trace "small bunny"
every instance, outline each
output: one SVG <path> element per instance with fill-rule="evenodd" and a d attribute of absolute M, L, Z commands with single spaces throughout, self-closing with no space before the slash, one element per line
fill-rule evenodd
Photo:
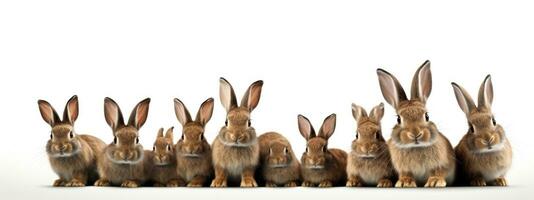
<path fill-rule="evenodd" d="M 259 162 L 259 146 L 257 140 L 255 129 L 251 126 L 250 115 L 259 103 L 263 82 L 260 80 L 252 83 L 244 95 L 241 102 L 240 106 L 238 106 L 236 96 L 233 88 L 229 82 L 222 77 L 220 80 L 220 94 L 221 102 L 227 113 L 226 121 L 212 145 L 213 151 L 213 161 L 215 173 L 215 177 L 211 184 L 212 187 L 226 187 L 228 183 L 239 182 L 241 187 L 257 187 L 257 183 L 254 177 L 255 170 Z"/>
<path fill-rule="evenodd" d="M 291 145 L 287 139 L 279 133 L 273 132 L 267 132 L 258 137 L 260 149 L 260 167 L 258 170 L 258 174 L 265 183 L 265 187 L 276 187 L 280 185 L 287 187 L 296 187 L 300 178 L 300 164 L 293 151 Z"/>
<path fill-rule="evenodd" d="M 347 171 L 348 179 L 346 186 L 351 187 L 356 187 L 373 185 L 379 187 L 392 187 L 392 179 L 396 176 L 392 165 L 388 147 L 382 135 L 380 122 L 384 114 L 384 107 L 383 103 L 381 103 L 372 109 L 369 115 L 367 113 L 364 108 L 355 104 L 352 104 L 352 112 L 353 116 L 357 122 L 357 127 L 356 138 L 352 143 L 352 152 L 349 154 L 348 159 Z"/>
<path fill-rule="evenodd" d="M 512 151 L 510 143 L 506 137 L 504 130 L 496 121 L 491 109 L 493 98 L 493 88 L 490 75 L 488 75 L 483 82 L 478 93 L 478 107 L 464 88 L 455 83 L 452 83 L 456 98 L 461 109 L 466 115 L 469 127 L 468 131 L 455 148 L 456 154 L 461 172 L 465 174 L 471 185 L 476 186 L 486 186 L 487 183 L 492 185 L 501 186 L 507 186 L 505 175 L 511 165 L 512 159 Z"/>
<path fill-rule="evenodd" d="M 381 91 L 386 101 L 395 108 L 397 116 L 397 125 L 394 126 L 391 138 L 388 143 L 393 165 L 399 175 L 399 179 L 394 186 L 398 187 L 417 187 L 418 184 L 423 184 L 427 187 L 443 187 L 453 182 L 455 173 L 455 158 L 454 151 L 448 139 L 439 132 L 436 126 L 430 119 L 426 107 L 426 102 L 430 94 L 432 86 L 432 78 L 430 68 L 430 62 L 426 61 L 416 72 L 413 79 L 411 89 L 411 99 L 408 99 L 402 86 L 394 76 L 382 69 L 377 70 Z"/>
<path fill-rule="evenodd" d="M 153 147 L 153 151 L 146 154 L 147 158 L 152 162 L 149 166 L 144 166 L 150 168 L 150 179 L 155 187 L 175 187 L 179 186 L 178 176 L 176 169 L 176 163 L 175 148 L 173 142 L 173 126 L 167 130 L 165 135 L 163 134 L 164 130 L 163 128 L 160 128 L 157 134 L 157 137 Z"/>
<path fill-rule="evenodd" d="M 75 187 L 84 186 L 89 183 L 93 183 L 98 177 L 96 163 L 101 153 L 106 146 L 103 141 L 95 137 L 88 135 L 78 135 L 74 129 L 74 123 L 78 117 L 79 111 L 78 99 L 76 94 L 69 99 L 66 105 L 64 112 L 63 120 L 62 121 L 54 108 L 45 100 L 38 100 L 39 109 L 42 117 L 51 127 L 50 140 L 47 141 L 46 149 L 52 169 L 60 177 L 53 184 L 53 186 L 60 186 Z"/>
<path fill-rule="evenodd" d="M 151 160 L 145 157 L 145 153 L 150 151 L 144 151 L 142 146 L 139 142 L 139 129 L 143 126 L 147 119 L 149 108 L 150 98 L 147 98 L 138 103 L 133 110 L 127 124 L 124 123 L 122 112 L 116 102 L 107 96 L 104 102 L 105 120 L 112 129 L 114 138 L 112 143 L 107 146 L 104 151 L 102 157 L 98 163 L 98 170 L 101 178 L 95 182 L 95 186 L 100 186 L 119 185 L 122 187 L 137 187 L 144 183 L 149 177 L 150 169 L 144 166 L 150 166 Z"/>
<path fill-rule="evenodd" d="M 176 117 L 183 127 L 181 139 L 177 142 L 176 146 L 177 172 L 179 176 L 179 182 L 181 186 L 187 184 L 188 187 L 200 187 L 207 185 L 209 178 L 213 176 L 212 155 L 211 147 L 204 136 L 205 130 L 205 126 L 212 116 L 214 105 L 214 99 L 210 98 L 203 102 L 199 109 L 195 120 L 193 121 L 188 110 L 180 100 L 175 98 L 174 100 Z"/>
<path fill-rule="evenodd" d="M 336 115 L 331 113 L 324 121 L 317 135 L 315 133 L 314 129 L 308 119 L 300 114 L 298 117 L 298 125 L 300 133 L 307 141 L 306 151 L 302 154 L 301 161 L 301 172 L 303 180 L 302 186 L 308 187 L 312 187 L 316 186 L 321 187 L 330 187 L 345 184 L 346 180 L 347 153 L 339 149 L 328 149 L 328 140 L 332 135 L 335 129 L 336 123 Z"/>

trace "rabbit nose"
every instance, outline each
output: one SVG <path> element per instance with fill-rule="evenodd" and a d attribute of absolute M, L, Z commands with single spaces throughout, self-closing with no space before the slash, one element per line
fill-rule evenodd
<path fill-rule="evenodd" d="M 119 152 L 118 154 L 120 159 L 127 159 L 125 157 L 125 153 L 123 152 Z"/>
<path fill-rule="evenodd" d="M 230 133 L 229 137 L 231 141 L 237 141 L 237 137 L 235 135 L 231 134 Z"/>
<path fill-rule="evenodd" d="M 369 151 L 367 150 L 369 150 L 367 146 L 366 145 L 362 145 L 364 146 L 360 146 L 362 147 L 360 148 L 363 153 L 369 153 Z"/>
<path fill-rule="evenodd" d="M 129 160 L 133 159 L 134 155 L 134 152 L 129 152 L 128 155 L 127 159 L 131 159 Z"/>
<path fill-rule="evenodd" d="M 238 137 L 238 141 L 241 141 L 245 139 L 245 137 L 246 136 L 242 135 Z"/>

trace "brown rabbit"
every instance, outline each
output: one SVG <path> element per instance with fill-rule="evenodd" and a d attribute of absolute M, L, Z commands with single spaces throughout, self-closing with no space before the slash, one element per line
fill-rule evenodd
<path fill-rule="evenodd" d="M 189 112 L 185 106 L 180 100 L 175 98 L 174 100 L 176 117 L 183 127 L 181 139 L 177 142 L 176 146 L 177 172 L 179 176 L 179 182 L 181 186 L 187 184 L 188 187 L 200 187 L 207 185 L 209 178 L 213 176 L 212 155 L 211 147 L 204 136 L 205 130 L 205 126 L 212 116 L 214 105 L 214 99 L 210 98 L 203 102 L 199 109 L 195 121 L 192 120 Z"/>
<path fill-rule="evenodd" d="M 123 115 L 118 105 L 111 98 L 106 97 L 104 102 L 105 120 L 112 129 L 114 138 L 113 142 L 106 147 L 102 156 L 98 163 L 98 167 L 100 178 L 94 185 L 99 186 L 119 185 L 122 187 L 137 187 L 144 183 L 148 178 L 150 170 L 144 166 L 150 166 L 151 160 L 145 157 L 143 147 L 139 142 L 139 129 L 143 126 L 147 119 L 149 108 L 150 98 L 147 98 L 138 103 L 133 110 L 127 124 L 124 124 Z"/>
<path fill-rule="evenodd" d="M 392 180 L 395 176 L 395 174 L 387 144 L 382 135 L 380 122 L 384 113 L 384 107 L 383 103 L 381 103 L 372 109 L 369 116 L 365 110 L 365 109 L 355 104 L 352 104 L 352 110 L 353 116 L 357 122 L 357 129 L 356 138 L 352 143 L 352 152 L 349 154 L 348 159 L 347 171 L 348 179 L 346 186 L 350 187 L 371 186 L 369 185 L 380 187 L 392 187 Z"/>
<path fill-rule="evenodd" d="M 300 133 L 307 141 L 306 151 L 302 154 L 301 161 L 301 172 L 303 181 L 302 186 L 308 187 L 312 187 L 316 186 L 321 187 L 330 187 L 345 184 L 346 180 L 347 152 L 339 149 L 328 149 L 328 140 L 334 132 L 336 124 L 336 115 L 331 113 L 324 121 L 317 135 L 315 133 L 314 129 L 308 119 L 300 114 L 298 117 L 298 125 Z"/>
<path fill-rule="evenodd" d="M 157 137 L 153 147 L 153 151 L 144 154 L 151 162 L 149 166 L 144 166 L 150 168 L 150 179 L 155 187 L 175 187 L 179 186 L 178 176 L 176 170 L 176 163 L 175 148 L 173 142 L 173 126 L 167 130 L 164 136 L 164 129 L 160 128 L 157 134 Z"/>
<path fill-rule="evenodd" d="M 505 135 L 504 129 L 496 121 L 491 110 L 493 98 L 493 88 L 490 74 L 485 79 L 480 88 L 478 96 L 478 108 L 464 88 L 455 83 L 452 84 L 459 106 L 466 115 L 469 127 L 467 134 L 463 137 L 455 149 L 459 165 L 461 172 L 465 174 L 470 184 L 474 186 L 485 186 L 487 183 L 492 185 L 503 186 L 507 185 L 505 175 L 511 165 L 512 159 L 512 151 L 510 143 Z"/>
<path fill-rule="evenodd" d="M 95 137 L 88 135 L 78 135 L 74 129 L 74 123 L 79 115 L 78 97 L 75 95 L 68 100 L 64 112 L 63 120 L 62 121 L 54 108 L 45 100 L 38 100 L 39 109 L 42 117 L 51 127 L 50 140 L 47 141 L 46 149 L 52 169 L 60 178 L 53 182 L 53 186 L 60 186 L 75 187 L 84 186 L 88 183 L 92 184 L 98 177 L 96 166 L 97 159 L 105 147 L 105 143 L 101 140 Z"/>
<path fill-rule="evenodd" d="M 213 152 L 213 161 L 215 173 L 215 177 L 211 184 L 212 187 L 227 187 L 228 181 L 233 182 L 240 182 L 240 187 L 258 187 L 254 178 L 254 174 L 259 161 L 259 146 L 257 140 L 255 129 L 251 126 L 250 115 L 259 103 L 263 82 L 260 80 L 252 83 L 242 98 L 241 105 L 238 106 L 235 93 L 233 88 L 227 80 L 220 78 L 220 94 L 221 102 L 227 113 L 226 125 L 222 128 L 212 144 Z"/>
<path fill-rule="evenodd" d="M 395 77 L 383 69 L 378 69 L 377 72 L 382 93 L 386 101 L 395 108 L 397 115 L 397 125 L 394 126 L 391 138 L 388 143 L 393 165 L 399 175 L 399 179 L 396 183 L 395 187 L 417 187 L 418 184 L 423 184 L 427 187 L 444 187 L 448 184 L 451 184 L 454 179 L 455 169 L 455 158 L 454 151 L 448 139 L 439 132 L 436 126 L 429 118 L 426 107 L 426 102 L 430 94 L 432 86 L 432 80 L 430 68 L 430 62 L 426 61 L 416 72 L 414 76 L 411 88 L 411 99 L 408 99 L 401 85 Z"/>
<path fill-rule="evenodd" d="M 260 166 L 258 173 L 261 178 L 265 183 L 265 187 L 276 187 L 280 185 L 286 187 L 296 187 L 300 179 L 300 164 L 292 149 L 291 145 L 287 139 L 279 133 L 273 132 L 267 132 L 258 137 L 260 149 Z"/>

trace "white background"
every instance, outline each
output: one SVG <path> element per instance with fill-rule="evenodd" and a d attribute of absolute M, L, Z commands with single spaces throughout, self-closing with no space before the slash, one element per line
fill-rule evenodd
<path fill-rule="evenodd" d="M 165 198 L 240 198 L 269 199 L 290 197 L 309 199 L 340 198 L 385 198 L 398 197 L 404 199 L 431 197 L 436 199 L 467 198 L 499 199 L 508 198 L 533 199 L 532 113 L 532 78 L 529 72 L 533 65 L 533 5 L 526 1 L 367 1 L 217 1 L 18 1 L 0 1 L 0 80 L 1 94 L 0 184 L 2 199 L 59 198 L 98 199 L 116 197 L 132 199 Z M 209 97 L 216 98 L 214 116 L 207 126 L 206 138 L 211 141 L 223 124 L 225 113 L 218 97 L 219 77 L 226 77 L 234 86 L 239 98 L 252 81 L 263 79 L 265 83 L 259 105 L 252 115 L 253 125 L 259 133 L 273 130 L 283 133 L 291 142 L 298 155 L 302 154 L 305 142 L 297 130 L 297 114 L 305 114 L 317 129 L 324 118 L 331 113 L 338 113 L 337 128 L 330 142 L 330 147 L 338 147 L 348 151 L 355 132 L 355 125 L 350 108 L 352 101 L 368 109 L 384 100 L 380 92 L 375 69 L 381 67 L 396 75 L 404 86 L 409 86 L 414 70 L 427 59 L 432 61 L 433 90 L 427 105 L 432 119 L 455 146 L 467 129 L 465 117 L 457 105 L 450 82 L 455 81 L 463 85 L 474 97 L 485 74 L 492 74 L 495 89 L 494 110 L 497 121 L 503 125 L 514 148 L 514 164 L 508 175 L 511 186 L 506 188 L 453 188 L 433 190 L 423 189 L 352 189 L 344 188 L 322 189 L 297 188 L 289 189 L 169 189 L 147 188 L 137 189 L 101 188 L 61 189 L 49 187 L 56 177 L 48 165 L 44 147 L 49 135 L 49 126 L 42 120 L 37 107 L 37 99 L 46 99 L 61 113 L 68 98 L 75 94 L 79 95 L 80 113 L 76 126 L 79 133 L 90 133 L 108 142 L 112 140 L 111 130 L 104 121 L 103 100 L 106 95 L 116 100 L 127 116 L 136 103 L 146 97 L 152 97 L 148 121 L 141 131 L 141 141 L 145 148 L 150 148 L 159 127 L 179 126 L 174 114 L 172 98 L 179 97 L 194 114 L 202 101 Z M 387 105 L 383 124 L 384 134 L 387 139 L 396 118 L 391 106 Z"/>

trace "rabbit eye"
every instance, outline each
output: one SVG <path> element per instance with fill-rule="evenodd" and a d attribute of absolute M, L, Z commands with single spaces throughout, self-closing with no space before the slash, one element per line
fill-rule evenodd
<path fill-rule="evenodd" d="M 139 144 L 139 138 L 137 136 L 136 140 L 136 144 Z"/>
<path fill-rule="evenodd" d="M 116 144 L 117 144 L 117 137 L 114 137 L 113 143 Z"/>
<path fill-rule="evenodd" d="M 171 146 L 169 145 L 167 145 L 167 151 L 171 151 Z"/>
<path fill-rule="evenodd" d="M 204 137 L 202 133 L 199 138 L 200 138 L 200 141 L 204 140 Z"/>
<path fill-rule="evenodd" d="M 153 145 L 153 151 L 157 150 L 156 149 L 155 145 L 154 147 Z"/>
<path fill-rule="evenodd" d="M 181 140 L 184 140 L 184 135 L 181 135 Z"/>
<path fill-rule="evenodd" d="M 226 118 L 225 122 L 225 126 L 228 126 L 228 120 Z"/>
<path fill-rule="evenodd" d="M 70 139 L 74 138 L 74 135 L 72 131 L 70 131 L 69 134 L 69 138 L 72 138 Z"/>
<path fill-rule="evenodd" d="M 306 147 L 305 152 L 308 153 L 308 149 L 309 151 L 308 147 Z"/>
<path fill-rule="evenodd" d="M 429 116 L 427 111 L 425 114 L 425 119 L 428 123 L 429 119 Z"/>
<path fill-rule="evenodd" d="M 400 124 L 401 124 L 401 118 L 398 114 L 397 116 L 397 123 Z"/>
<path fill-rule="evenodd" d="M 377 131 L 375 134 L 375 138 L 378 139 L 380 138 L 380 131 Z"/>
<path fill-rule="evenodd" d="M 248 125 L 250 128 L 251 124 L 251 120 L 248 120 Z"/>
<path fill-rule="evenodd" d="M 496 121 L 494 117 L 492 117 L 492 122 L 495 127 L 496 125 Z"/>
<path fill-rule="evenodd" d="M 289 153 L 289 151 L 287 147 L 284 148 L 284 153 L 287 154 Z"/>
<path fill-rule="evenodd" d="M 356 132 L 356 139 L 360 138 L 359 137 L 359 132 Z"/>
<path fill-rule="evenodd" d="M 327 150 L 326 146 L 323 146 L 322 149 L 323 152 L 326 152 Z"/>
<path fill-rule="evenodd" d="M 469 131 L 470 133 L 474 133 L 474 129 L 472 125 L 469 125 Z"/>
<path fill-rule="evenodd" d="M 53 134 L 51 132 L 50 137 L 50 139 L 53 139 Z"/>

